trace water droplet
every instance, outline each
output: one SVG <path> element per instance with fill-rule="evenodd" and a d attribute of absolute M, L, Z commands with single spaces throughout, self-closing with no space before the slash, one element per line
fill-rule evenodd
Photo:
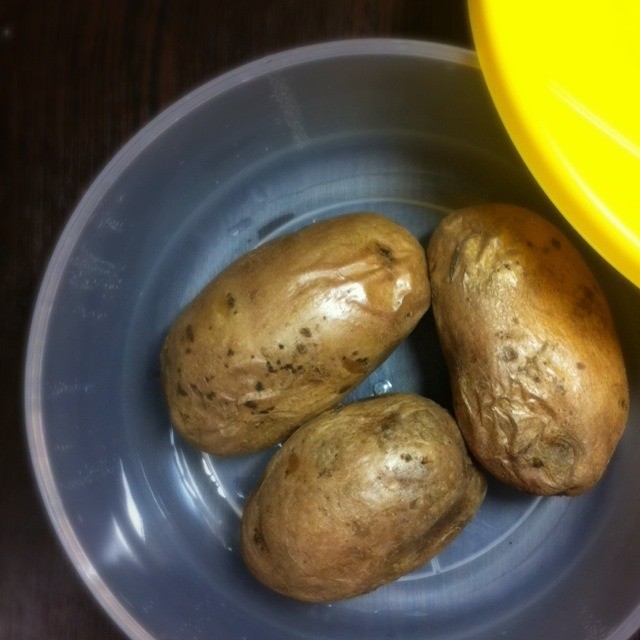
<path fill-rule="evenodd" d="M 385 380 L 380 380 L 374 383 L 373 389 L 376 396 L 385 394 L 391 392 L 393 388 L 392 384 L 389 380 L 383 379 Z"/>
<path fill-rule="evenodd" d="M 248 218 L 243 218 L 236 223 L 227 230 L 231 235 L 231 236 L 235 237 L 242 231 L 243 231 L 251 226 L 252 220 Z"/>

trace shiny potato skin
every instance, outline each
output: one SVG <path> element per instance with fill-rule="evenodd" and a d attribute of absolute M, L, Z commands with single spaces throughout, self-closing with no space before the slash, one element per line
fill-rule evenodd
<path fill-rule="evenodd" d="M 297 426 L 337 403 L 384 361 L 401 340 L 409 334 L 431 303 L 424 249 L 408 231 L 380 214 L 354 213 L 319 222 L 265 244 L 241 257 L 217 276 L 178 317 L 168 333 L 161 356 L 163 386 L 173 424 L 194 446 L 217 455 L 247 454 L 268 448 L 287 437 Z"/>
<path fill-rule="evenodd" d="M 469 448 L 480 463 L 497 478 L 526 492 L 543 495 L 561 494 L 578 495 L 593 486 L 603 474 L 626 424 L 629 394 L 623 358 L 608 305 L 597 282 L 579 253 L 556 227 L 538 215 L 518 207 L 495 204 L 467 208 L 445 217 L 431 237 L 427 250 L 436 326 L 450 372 L 455 414 Z"/>
<path fill-rule="evenodd" d="M 241 542 L 244 561 L 255 577 L 269 587 L 289 597 L 309 602 L 323 602 L 348 598 L 369 592 L 425 564 L 451 542 L 474 516 L 486 493 L 486 480 L 470 458 L 457 425 L 449 413 L 430 400 L 409 394 L 393 394 L 360 401 L 328 410 L 296 431 L 270 461 L 262 480 L 246 504 L 242 519 Z"/>

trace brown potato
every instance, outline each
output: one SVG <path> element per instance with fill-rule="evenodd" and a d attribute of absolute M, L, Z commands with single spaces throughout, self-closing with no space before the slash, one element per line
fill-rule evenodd
<path fill-rule="evenodd" d="M 433 234 L 427 250 L 437 330 L 450 371 L 456 417 L 472 453 L 484 467 L 501 480 L 529 493 L 577 495 L 592 487 L 603 474 L 625 426 L 629 399 L 624 363 L 609 308 L 599 286 L 580 254 L 556 227 L 532 212 L 509 205 L 484 205 L 461 210 L 446 217 Z"/>
<path fill-rule="evenodd" d="M 409 394 L 393 394 L 356 402 L 327 411 L 296 431 L 270 461 L 260 484 L 248 500 L 243 514 L 241 536 L 244 562 L 258 580 L 284 595 L 305 601 L 320 602 L 353 597 L 370 591 L 425 564 L 451 542 L 474 516 L 486 492 L 486 481 L 469 457 L 458 427 L 449 413 L 430 400 Z"/>
<path fill-rule="evenodd" d="M 178 317 L 166 338 L 161 357 L 163 384 L 173 424 L 195 446 L 218 455 L 248 454 L 269 447 L 287 437 L 299 425 L 337 403 L 386 359 L 400 341 L 409 334 L 431 303 L 424 251 L 418 241 L 406 230 L 379 214 L 361 213 L 332 218 L 269 242 L 246 254 L 221 272 Z"/>

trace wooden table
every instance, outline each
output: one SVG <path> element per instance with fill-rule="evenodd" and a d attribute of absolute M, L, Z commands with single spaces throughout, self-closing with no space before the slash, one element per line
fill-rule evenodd
<path fill-rule="evenodd" d="M 22 370 L 30 315 L 38 286 L 55 243 L 77 201 L 107 160 L 147 121 L 186 92 L 226 70 L 269 53 L 299 45 L 335 39 L 378 36 L 395 36 L 439 41 L 472 47 L 464 0 L 216 0 L 206 1 L 150 0 L 64 0 L 7 0 L 0 4 L 0 268 L 0 298 L 3 307 L 0 328 L 2 435 L 0 474 L 0 639 L 71 638 L 100 640 L 123 637 L 94 602 L 55 539 L 35 487 L 25 444 L 22 403 Z"/>

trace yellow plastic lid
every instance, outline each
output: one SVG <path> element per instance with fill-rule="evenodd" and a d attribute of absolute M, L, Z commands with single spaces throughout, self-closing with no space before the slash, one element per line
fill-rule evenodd
<path fill-rule="evenodd" d="M 570 224 L 613 266 L 636 285 L 640 283 L 640 0 L 469 0 L 469 11 L 474 39 L 482 70 L 499 113 L 513 141 L 535 178 Z"/>

